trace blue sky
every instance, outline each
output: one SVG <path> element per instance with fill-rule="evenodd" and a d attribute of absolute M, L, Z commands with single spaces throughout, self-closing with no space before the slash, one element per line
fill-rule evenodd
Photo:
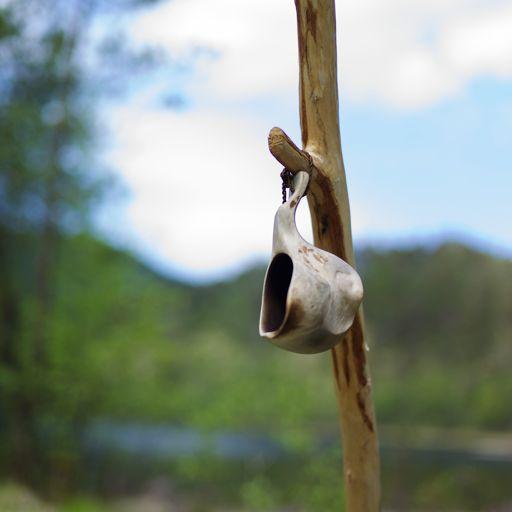
<path fill-rule="evenodd" d="M 235 0 L 171 0 L 123 21 L 135 45 L 157 45 L 184 64 L 186 71 L 162 73 L 140 84 L 128 100 L 103 109 L 113 142 L 104 156 L 130 190 L 129 199 L 102 223 L 107 232 L 162 268 L 196 280 L 216 278 L 269 255 L 273 216 L 280 199 L 279 165 L 269 156 L 265 141 L 269 129 L 277 124 L 299 142 L 296 30 L 292 0 L 239 1 Z M 414 243 L 456 237 L 507 255 L 512 255 L 512 203 L 512 3 L 498 0 L 417 0 L 347 0 L 338 3 L 342 138 L 356 242 L 388 245 Z M 170 94 L 184 97 L 184 108 L 174 110 L 162 107 L 162 98 Z M 307 237 L 309 232 L 307 211 L 303 207 L 298 224 Z"/>
<path fill-rule="evenodd" d="M 476 237 L 510 254 L 512 247 L 512 232 L 506 219 L 512 219 L 512 208 L 510 197 L 512 190 L 512 86 L 489 79 L 482 79 L 471 83 L 458 97 L 444 100 L 433 106 L 411 112 L 391 112 L 380 109 L 347 106 L 342 125 L 344 137 L 345 159 L 349 173 L 352 203 L 365 202 L 369 194 L 384 217 L 359 234 L 362 238 L 383 237 L 423 237 L 431 235 L 447 234 Z"/>

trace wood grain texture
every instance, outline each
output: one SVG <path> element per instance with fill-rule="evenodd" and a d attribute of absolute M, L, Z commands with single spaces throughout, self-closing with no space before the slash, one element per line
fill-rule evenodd
<path fill-rule="evenodd" d="M 299 149 L 282 129 L 275 127 L 270 130 L 268 138 L 268 143 L 269 149 L 273 156 L 287 169 L 295 173 L 302 171 L 311 173 L 312 169 L 312 162 L 311 158 L 306 152 Z"/>
<path fill-rule="evenodd" d="M 315 245 L 337 255 L 355 267 L 348 196 L 339 130 L 335 9 L 334 0 L 295 0 L 297 15 L 300 68 L 300 114 L 303 148 L 311 157 L 314 168 L 308 196 L 313 228 Z M 332 351 L 333 368 L 340 411 L 343 442 L 346 507 L 348 512 L 377 512 L 380 507 L 380 469 L 377 434 L 366 353 L 363 314 L 360 310 L 350 331 Z"/>

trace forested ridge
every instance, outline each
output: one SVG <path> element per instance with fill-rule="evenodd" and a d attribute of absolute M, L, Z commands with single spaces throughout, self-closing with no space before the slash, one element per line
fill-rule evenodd
<path fill-rule="evenodd" d="M 38 376 L 37 389 L 49 395 L 38 406 L 57 421 L 66 411 L 85 419 L 104 415 L 127 419 L 174 422 L 217 428 L 268 429 L 268 418 L 272 418 L 271 429 L 310 428 L 332 421 L 334 406 L 329 359 L 324 355 L 309 357 L 282 352 L 258 337 L 257 328 L 264 267 L 255 267 L 225 282 L 202 286 L 192 285 L 160 275 L 127 253 L 112 248 L 88 235 L 61 238 L 56 259 L 52 307 L 47 316 L 48 333 L 47 368 Z M 364 305 L 369 334 L 370 356 L 378 416 L 380 423 L 468 427 L 504 430 L 512 425 L 512 416 L 507 397 L 512 389 L 512 381 L 507 363 L 512 349 L 512 263 L 458 244 L 445 244 L 433 250 L 421 248 L 382 251 L 368 248 L 357 253 L 365 288 Z M 12 305 L 3 280 L 3 313 L 17 312 L 9 321 L 17 323 L 12 348 L 24 361 L 25 341 L 33 325 L 32 312 L 35 277 L 28 270 L 35 251 L 28 236 L 4 232 L 4 257 L 10 260 L 11 281 L 15 282 L 16 303 Z M 34 377 L 29 368 L 17 375 L 3 362 L 3 379 L 25 389 Z"/>

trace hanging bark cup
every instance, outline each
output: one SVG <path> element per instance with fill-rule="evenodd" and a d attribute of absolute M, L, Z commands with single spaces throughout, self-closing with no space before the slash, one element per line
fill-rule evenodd
<path fill-rule="evenodd" d="M 280 206 L 275 217 L 274 224 L 272 257 L 265 276 L 259 327 L 260 335 L 276 345 L 286 350 L 299 353 L 318 353 L 329 349 L 339 342 L 344 334 L 351 326 L 363 296 L 362 282 L 356 271 L 346 262 L 330 253 L 313 246 L 300 236 L 295 223 L 295 215 L 298 204 L 305 194 L 309 180 L 309 173 L 301 171 L 295 174 L 293 181 L 293 192 L 287 201 Z"/>

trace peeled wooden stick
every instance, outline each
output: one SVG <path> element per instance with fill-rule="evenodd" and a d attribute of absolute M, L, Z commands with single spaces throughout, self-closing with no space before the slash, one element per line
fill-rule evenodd
<path fill-rule="evenodd" d="M 275 127 L 270 130 L 268 138 L 269 149 L 272 154 L 285 168 L 294 173 L 301 171 L 311 172 L 312 162 L 310 156 L 305 152 L 299 149 L 282 129 Z"/>
<path fill-rule="evenodd" d="M 285 133 L 275 127 L 269 134 L 269 149 L 279 162 L 293 172 L 309 169 L 312 175 L 307 196 L 311 214 L 315 245 L 337 255 L 355 267 L 351 231 L 350 212 L 339 130 L 335 12 L 334 0 L 295 0 L 297 13 L 300 67 L 300 112 L 303 150 L 298 149 Z M 332 351 L 335 384 L 339 403 L 343 444 L 345 492 L 347 512 L 377 512 L 380 507 L 380 486 L 378 442 L 366 355 L 363 315 L 360 310 L 351 329 Z"/>

